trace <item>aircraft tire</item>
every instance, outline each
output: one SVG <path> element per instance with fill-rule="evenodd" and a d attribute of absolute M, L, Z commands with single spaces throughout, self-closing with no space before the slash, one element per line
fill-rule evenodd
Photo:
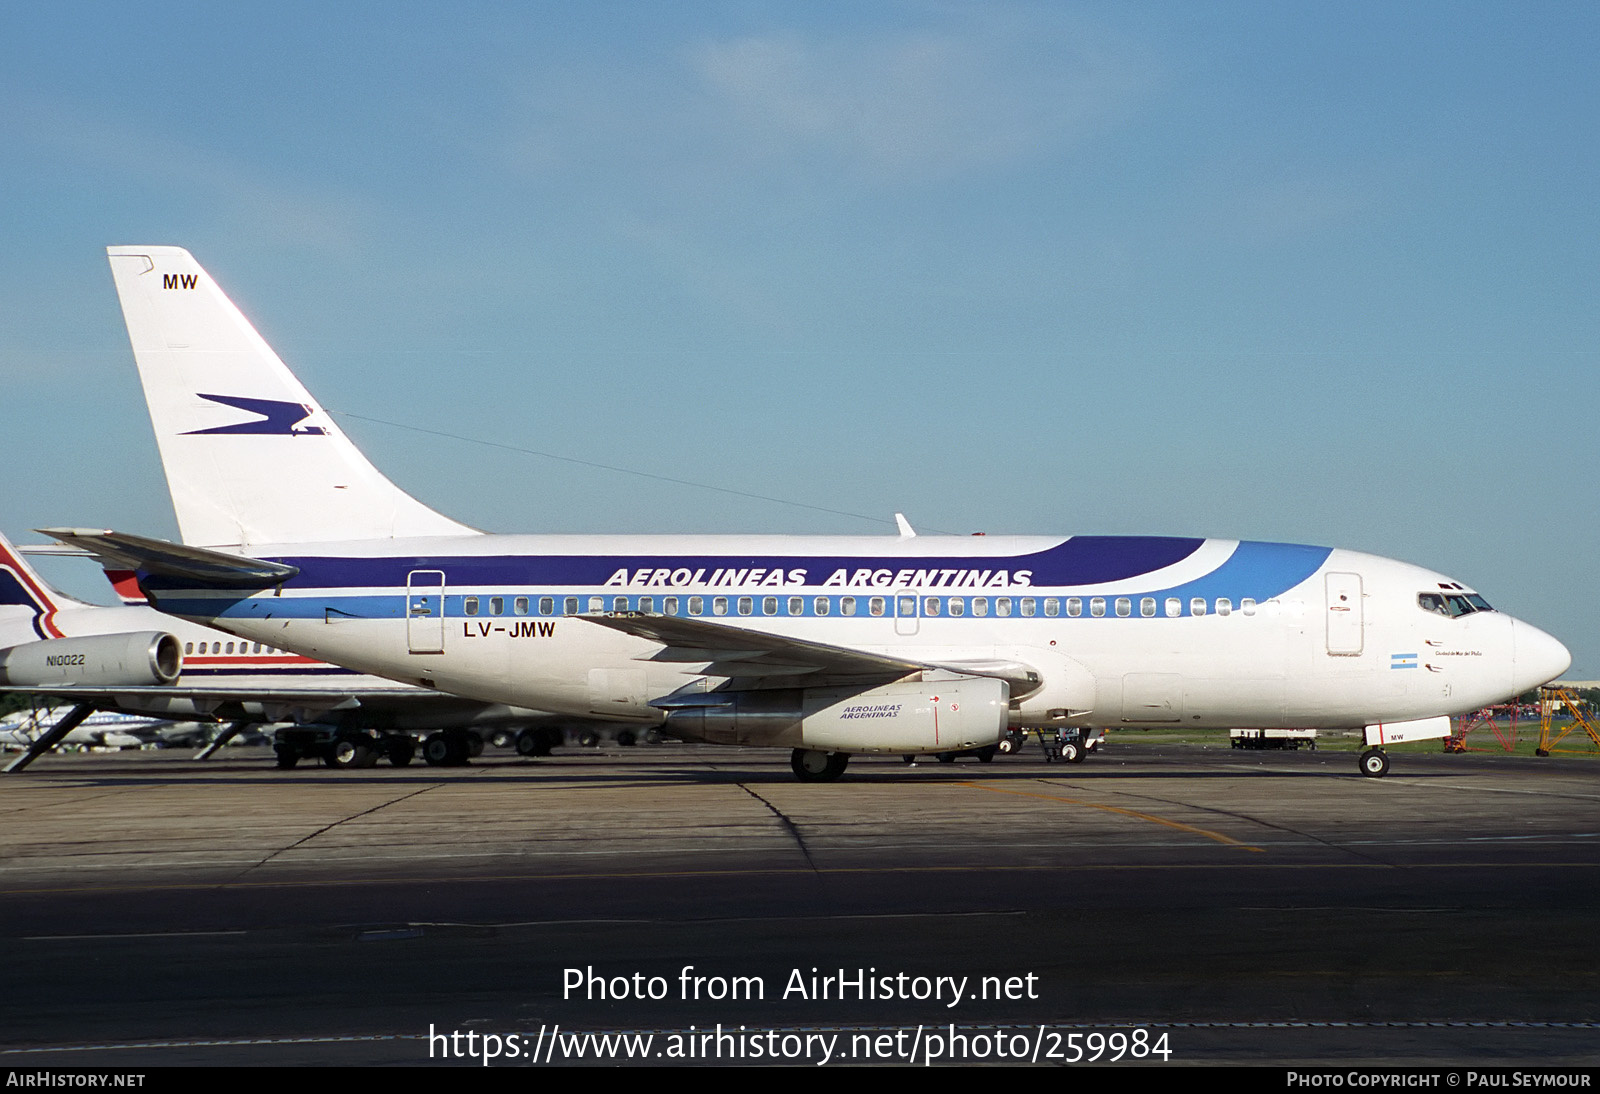
<path fill-rule="evenodd" d="M 299 750 L 293 745 L 285 742 L 280 742 L 274 746 L 275 755 L 277 768 L 285 770 L 295 768 L 300 758 Z"/>
<path fill-rule="evenodd" d="M 455 752 L 448 737 L 443 733 L 436 732 L 428 736 L 423 743 L 422 752 L 425 763 L 431 766 L 447 766 L 456 763 Z"/>
<path fill-rule="evenodd" d="M 820 750 L 798 748 L 793 750 L 791 757 L 791 766 L 795 774 L 801 781 L 812 782 L 832 781 L 838 778 L 848 765 L 849 753 L 827 752 Z"/>
<path fill-rule="evenodd" d="M 987 763 L 992 762 L 999 748 L 998 744 L 984 747 L 975 750 L 974 753 L 980 762 Z"/>
<path fill-rule="evenodd" d="M 616 735 L 615 739 L 617 744 L 622 747 L 627 747 L 634 746 L 637 742 L 635 734 L 629 730 L 621 730 Z"/>
<path fill-rule="evenodd" d="M 939 763 L 954 763 L 956 759 L 956 754 L 952 751 L 946 751 L 935 754 Z"/>
<path fill-rule="evenodd" d="M 530 729 L 524 729 L 516 736 L 515 745 L 517 753 L 524 757 L 533 757 L 545 754 L 541 749 L 541 740 L 537 731 Z"/>
<path fill-rule="evenodd" d="M 1074 763 L 1081 762 L 1083 758 L 1083 749 L 1077 741 L 1063 741 L 1060 747 L 1060 755 L 1063 762 Z"/>
<path fill-rule="evenodd" d="M 466 758 L 476 758 L 482 755 L 485 745 L 483 738 L 477 733 L 468 731 L 462 735 L 461 745 L 465 751 Z"/>
<path fill-rule="evenodd" d="M 592 731 L 585 730 L 579 736 L 579 744 L 584 747 L 597 747 L 600 743 L 600 738 L 598 734 Z"/>
<path fill-rule="evenodd" d="M 342 737 L 333 744 L 330 754 L 331 766 L 343 769 L 359 769 L 371 767 L 377 762 L 378 753 L 366 739 L 357 737 Z"/>
<path fill-rule="evenodd" d="M 1381 778 L 1386 774 L 1389 768 L 1389 760 L 1385 752 L 1376 748 L 1371 748 L 1362 753 L 1359 762 L 1360 771 L 1365 776 L 1371 778 Z"/>
<path fill-rule="evenodd" d="M 1077 747 L 1077 754 L 1068 762 L 1079 763 L 1086 762 L 1091 750 L 1080 742 Z"/>
<path fill-rule="evenodd" d="M 415 757 L 416 750 L 414 742 L 408 737 L 393 737 L 387 743 L 387 756 L 392 766 L 408 766 Z"/>
<path fill-rule="evenodd" d="M 1019 745 L 1015 738 L 1008 735 L 1001 739 L 995 747 L 1000 754 L 1011 754 L 1019 750 Z"/>

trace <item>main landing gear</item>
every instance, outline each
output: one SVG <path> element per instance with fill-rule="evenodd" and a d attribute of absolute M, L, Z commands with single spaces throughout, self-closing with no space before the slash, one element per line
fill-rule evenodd
<path fill-rule="evenodd" d="M 802 781 L 831 781 L 837 779 L 844 771 L 850 758 L 849 754 L 840 752 L 829 752 L 811 749 L 794 749 L 791 758 L 791 766 L 796 776 Z"/>
<path fill-rule="evenodd" d="M 431 734 L 423 740 L 422 753 L 424 761 L 430 766 L 461 766 L 482 753 L 484 742 L 479 735 L 471 731 L 443 730 Z"/>
<path fill-rule="evenodd" d="M 1381 778 L 1386 774 L 1389 768 L 1389 760 L 1386 754 L 1381 748 L 1374 747 L 1368 749 L 1362 753 L 1359 759 L 1359 769 L 1364 776 L 1371 778 Z"/>

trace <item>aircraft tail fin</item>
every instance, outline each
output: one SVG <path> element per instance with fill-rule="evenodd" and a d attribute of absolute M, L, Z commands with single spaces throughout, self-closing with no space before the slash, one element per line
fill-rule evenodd
<path fill-rule="evenodd" d="M 4 536 L 0 533 L 0 648 L 32 640 L 61 637 L 62 633 L 55 623 L 55 615 L 59 610 L 82 607 L 82 603 L 62 594 L 47 584 L 22 557 Z"/>
<path fill-rule="evenodd" d="M 183 541 L 193 547 L 474 534 L 476 530 L 443 516 L 405 493 L 376 469 L 303 386 L 216 283 L 183 248 L 159 246 L 109 246 L 109 260 L 156 435 Z"/>

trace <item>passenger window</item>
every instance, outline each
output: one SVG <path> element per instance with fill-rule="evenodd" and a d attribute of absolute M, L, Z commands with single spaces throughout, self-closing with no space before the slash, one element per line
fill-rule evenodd
<path fill-rule="evenodd" d="M 528 597 L 516 597 L 513 602 L 514 615 L 524 616 L 529 614 L 530 601 Z"/>
<path fill-rule="evenodd" d="M 965 598 L 953 597 L 948 599 L 948 612 L 951 617 L 962 617 L 965 613 Z"/>
<path fill-rule="evenodd" d="M 1199 597 L 1191 598 L 1190 607 L 1191 616 L 1202 616 L 1206 615 L 1207 609 L 1207 603 L 1205 598 Z"/>
<path fill-rule="evenodd" d="M 542 597 L 539 601 L 539 614 L 548 616 L 554 613 L 554 597 Z"/>
<path fill-rule="evenodd" d="M 504 597 L 490 597 L 490 614 L 494 616 L 501 616 L 504 612 Z"/>
<path fill-rule="evenodd" d="M 1231 614 L 1232 606 L 1230 598 L 1218 598 L 1216 606 L 1218 616 L 1227 616 Z"/>
<path fill-rule="evenodd" d="M 639 598 L 638 607 L 638 611 L 642 613 L 653 613 L 654 609 L 654 598 L 651 596 L 644 596 Z"/>
<path fill-rule="evenodd" d="M 1048 617 L 1055 617 L 1059 615 L 1059 602 L 1057 598 L 1044 598 L 1044 615 Z"/>
<path fill-rule="evenodd" d="M 604 598 L 601 596 L 591 596 L 588 601 L 588 612 L 593 613 L 599 613 L 604 611 Z"/>
<path fill-rule="evenodd" d="M 235 652 L 235 642 L 228 642 L 226 646 L 226 654 L 231 655 Z"/>
<path fill-rule="evenodd" d="M 568 615 L 574 615 L 578 614 L 579 608 L 579 601 L 577 597 L 565 597 L 563 604 L 563 614 Z"/>
<path fill-rule="evenodd" d="M 869 601 L 869 610 L 871 615 L 875 617 L 881 617 L 885 614 L 886 608 L 886 599 L 883 597 L 872 597 Z"/>
<path fill-rule="evenodd" d="M 712 611 L 714 616 L 724 616 L 728 614 L 728 598 L 720 596 L 713 598 L 712 605 Z"/>
<path fill-rule="evenodd" d="M 185 642 L 184 653 L 187 655 L 193 654 L 194 650 L 194 646 L 193 642 Z"/>
<path fill-rule="evenodd" d="M 905 618 L 915 617 L 916 613 L 916 597 L 912 596 L 902 596 L 898 598 L 898 613 L 900 617 Z"/>
<path fill-rule="evenodd" d="M 680 602 L 678 597 L 673 596 L 664 598 L 663 603 L 663 613 L 670 616 L 676 616 L 679 612 L 679 606 Z"/>
<path fill-rule="evenodd" d="M 753 597 L 743 596 L 737 599 L 737 611 L 740 616 L 750 616 L 753 612 Z"/>
<path fill-rule="evenodd" d="M 1182 613 L 1182 603 L 1180 598 L 1174 597 L 1170 597 L 1165 599 L 1165 615 L 1170 618 L 1180 617 Z"/>
<path fill-rule="evenodd" d="M 1155 598 L 1148 597 L 1140 599 L 1140 608 L 1141 616 L 1149 618 L 1157 615 Z"/>
<path fill-rule="evenodd" d="M 464 613 L 468 616 L 476 616 L 479 612 L 479 598 L 475 596 L 469 596 L 464 598 Z"/>
<path fill-rule="evenodd" d="M 1106 605 L 1105 598 L 1101 597 L 1090 598 L 1090 613 L 1092 617 L 1104 617 Z"/>
<path fill-rule="evenodd" d="M 1072 597 L 1066 599 L 1066 614 L 1070 617 L 1080 617 L 1082 613 L 1082 598 Z"/>
<path fill-rule="evenodd" d="M 691 596 L 688 601 L 689 612 L 691 616 L 699 616 L 703 614 L 704 608 L 704 602 L 703 597 L 695 596 Z"/>
<path fill-rule="evenodd" d="M 996 598 L 996 615 L 1000 617 L 1009 617 L 1012 613 L 1012 600 L 1008 597 Z"/>
<path fill-rule="evenodd" d="M 778 612 L 778 597 L 767 596 L 763 598 L 762 605 L 762 611 L 765 616 L 775 616 Z"/>
<path fill-rule="evenodd" d="M 803 597 L 788 597 L 788 614 L 792 616 L 804 616 L 804 602 Z"/>
<path fill-rule="evenodd" d="M 814 614 L 818 616 L 825 616 L 829 614 L 830 604 L 829 597 L 818 597 L 814 598 L 813 605 Z"/>
<path fill-rule="evenodd" d="M 1034 617 L 1036 610 L 1036 603 L 1035 598 L 1029 597 L 1025 597 L 1020 600 L 1021 615 L 1025 617 Z"/>
<path fill-rule="evenodd" d="M 846 596 L 841 598 L 840 606 L 842 615 L 847 616 L 854 616 L 856 613 L 856 598 L 852 596 Z"/>
<path fill-rule="evenodd" d="M 989 602 L 987 597 L 977 597 L 972 599 L 972 614 L 977 617 L 986 617 L 989 613 Z"/>
<path fill-rule="evenodd" d="M 1256 602 L 1253 598 L 1243 598 L 1240 602 L 1240 611 L 1246 616 L 1252 616 L 1255 614 Z"/>
<path fill-rule="evenodd" d="M 940 597 L 926 597 L 923 602 L 923 615 L 929 617 L 936 617 L 940 615 L 942 603 Z"/>

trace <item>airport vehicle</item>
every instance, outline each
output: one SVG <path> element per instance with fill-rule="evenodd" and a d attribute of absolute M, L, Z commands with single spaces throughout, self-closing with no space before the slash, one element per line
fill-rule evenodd
<path fill-rule="evenodd" d="M 1359 768 L 1371 777 L 1387 771 L 1386 743 L 1447 735 L 1450 718 L 1557 677 L 1571 659 L 1557 639 L 1496 610 L 1466 585 L 1418 566 L 1362 553 L 1304 545 L 1173 537 L 918 536 L 904 520 L 892 536 L 580 536 L 483 534 L 433 511 L 374 469 L 189 253 L 176 247 L 111 247 L 108 252 L 185 544 L 87 528 L 44 530 L 136 573 L 157 607 L 249 639 L 429 688 L 719 743 L 791 747 L 793 771 L 804 781 L 837 778 L 854 753 L 933 754 L 999 744 L 1011 727 L 1081 731 L 1105 726 L 1360 727 L 1368 740 Z"/>
<path fill-rule="evenodd" d="M 368 767 L 381 756 L 401 765 L 412 761 L 420 734 L 424 759 L 433 764 L 460 763 L 483 745 L 479 733 L 515 731 L 519 753 L 542 754 L 561 739 L 561 720 L 541 712 L 458 698 L 379 677 L 368 676 L 162 614 L 138 599 L 137 589 L 112 577 L 124 604 L 106 607 L 75 600 L 50 587 L 0 534 L 0 688 L 62 698 L 75 705 L 66 716 L 27 738 L 28 753 L 7 769 L 20 770 L 57 744 L 84 738 L 97 710 L 175 721 L 221 721 L 227 726 L 203 754 L 208 755 L 247 726 L 273 724 L 277 761 L 287 768 L 303 758 L 318 758 L 338 767 Z"/>
<path fill-rule="evenodd" d="M 1316 750 L 1318 737 L 1316 729 L 1305 729 L 1264 728 L 1244 729 L 1237 728 L 1230 731 L 1230 743 L 1232 748 L 1250 750 L 1297 750 L 1304 746 Z"/>

